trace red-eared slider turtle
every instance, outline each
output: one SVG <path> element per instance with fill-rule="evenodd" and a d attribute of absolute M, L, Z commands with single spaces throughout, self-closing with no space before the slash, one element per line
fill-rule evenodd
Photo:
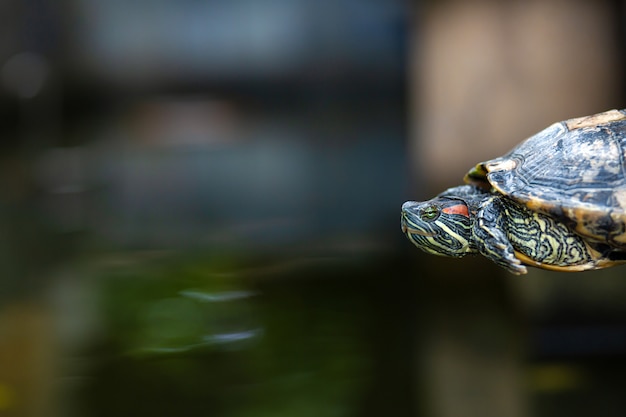
<path fill-rule="evenodd" d="M 431 200 L 423 202 L 407 202 L 402 205 L 401 226 L 409 240 L 425 252 L 458 258 L 470 253 L 479 253 L 515 274 L 527 273 L 525 265 L 560 271 L 578 271 L 603 268 L 626 262 L 626 110 L 612 110 L 606 112 L 556 123 L 523 142 L 504 156 L 479 164 L 466 175 L 464 185 L 448 189 Z"/>

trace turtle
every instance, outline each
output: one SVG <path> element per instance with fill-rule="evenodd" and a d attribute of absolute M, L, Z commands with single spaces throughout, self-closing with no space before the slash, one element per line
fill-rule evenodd
<path fill-rule="evenodd" d="M 555 123 L 525 140 L 503 156 L 476 165 L 464 177 L 465 184 L 447 189 L 427 202 L 406 201 L 401 208 L 401 229 L 413 244 L 427 253 L 453 257 L 462 257 L 468 254 L 480 254 L 516 275 L 528 273 L 526 266 L 558 271 L 573 272 L 605 268 L 626 262 L 626 109 L 614 110 Z"/>

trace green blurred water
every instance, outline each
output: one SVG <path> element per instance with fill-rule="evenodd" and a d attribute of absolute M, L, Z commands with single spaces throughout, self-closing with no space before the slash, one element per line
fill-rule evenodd
<path fill-rule="evenodd" d="M 77 413 L 86 416 L 190 415 L 251 416 L 371 416 L 393 410 L 395 415 L 413 415 L 415 406 L 411 396 L 414 375 L 410 372 L 413 354 L 412 282 L 392 273 L 398 269 L 388 260 L 305 259 L 292 261 L 244 260 L 234 257 L 205 255 L 159 256 L 145 260 L 128 260 L 115 265 L 98 268 L 95 272 L 100 333 L 77 354 L 90 362 L 89 371 L 79 376 L 83 381 L 70 395 Z"/>

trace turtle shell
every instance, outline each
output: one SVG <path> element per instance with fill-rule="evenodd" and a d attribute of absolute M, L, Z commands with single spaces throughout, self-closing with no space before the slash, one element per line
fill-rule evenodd
<path fill-rule="evenodd" d="M 466 177 L 466 181 L 483 187 L 487 186 L 529 209 L 550 215 L 564 223 L 581 236 L 616 247 L 626 247 L 626 110 L 612 110 L 606 112 L 556 123 L 524 141 L 504 156 L 477 165 Z"/>

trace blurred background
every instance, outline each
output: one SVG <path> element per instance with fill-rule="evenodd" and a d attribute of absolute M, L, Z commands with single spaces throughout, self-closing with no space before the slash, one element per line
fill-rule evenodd
<path fill-rule="evenodd" d="M 555 121 L 625 107 L 626 3 L 618 0 L 446 1 L 375 0 L 135 0 L 4 0 L 0 7 L 0 415 L 15 417 L 152 416 L 289 417 L 293 416 L 496 417 L 626 415 L 626 273 L 624 268 L 577 274 L 531 270 L 526 277 L 512 277 L 480 257 L 452 260 L 421 254 L 400 233 L 399 210 L 403 200 L 422 200 L 459 183 L 469 166 L 498 155 Z"/>

